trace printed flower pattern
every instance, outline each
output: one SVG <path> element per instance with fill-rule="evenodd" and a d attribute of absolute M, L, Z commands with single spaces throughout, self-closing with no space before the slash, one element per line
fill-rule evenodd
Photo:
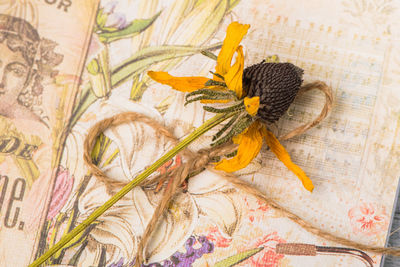
<path fill-rule="evenodd" d="M 51 201 L 50 206 L 47 217 L 48 220 L 52 220 L 58 213 L 66 203 L 69 197 L 73 187 L 74 181 L 74 176 L 70 174 L 68 170 L 61 166 L 60 165 L 56 179 Z"/>
<path fill-rule="evenodd" d="M 200 216 L 210 217 L 221 233 L 227 237 L 232 237 L 238 228 L 242 215 L 239 193 L 234 187 L 228 184 L 216 174 L 206 170 L 200 174 L 190 179 L 185 189 L 174 200 L 155 234 L 147 247 L 147 251 L 150 256 L 150 262 L 160 262 L 169 258 L 184 245 L 193 233 L 194 228 L 198 224 Z M 87 249 L 82 254 L 79 263 L 85 266 L 95 263 L 105 251 L 107 264 L 116 263 L 122 258 L 127 262 L 132 262 L 136 254 L 138 243 L 161 197 L 157 190 L 158 182 L 149 177 L 145 186 L 135 188 L 100 217 L 89 234 Z M 110 128 L 103 134 L 112 141 L 106 152 L 105 161 L 114 151 L 119 150 L 118 154 L 110 164 L 105 166 L 104 161 L 99 164 L 112 181 L 127 183 L 147 166 L 153 162 L 174 145 L 170 138 L 161 134 L 153 126 L 143 122 L 138 121 Z M 93 210 L 101 205 L 120 188 L 107 185 L 93 177 L 90 181 L 78 202 L 79 223 L 88 217 Z M 159 115 L 153 110 L 149 109 L 125 99 L 110 99 L 97 104 L 97 119 L 126 111 L 133 111 L 160 120 Z M 83 137 L 73 133 L 67 141 L 65 153 L 72 153 L 83 154 L 82 147 Z M 157 170 L 162 174 L 168 169 L 174 169 L 185 160 L 183 156 L 178 156 Z M 73 161 L 69 160 L 64 163 L 68 163 L 70 169 L 77 170 L 84 167 L 82 161 Z M 83 132 L 96 122 L 92 120 L 86 123 L 79 123 L 79 132 Z M 135 142 L 126 142 L 126 140 L 135 140 Z"/>
<path fill-rule="evenodd" d="M 397 1 L 389 0 L 352 0 L 348 1 L 342 1 L 342 4 L 344 12 L 347 16 L 343 16 L 343 22 L 347 27 L 350 25 L 363 31 L 366 29 L 369 34 L 373 34 L 374 36 L 395 35 L 399 35 L 398 24 L 399 4 Z"/>
<path fill-rule="evenodd" d="M 108 266 L 109 267 L 123 267 L 124 265 L 124 260 L 122 257 L 119 261 Z"/>
<path fill-rule="evenodd" d="M 213 242 L 218 247 L 223 247 L 221 248 L 229 247 L 229 246 L 231 243 L 232 239 L 230 238 L 224 237 L 219 230 L 218 227 L 211 227 L 207 236 L 207 239 Z"/>
<path fill-rule="evenodd" d="M 116 28 L 120 30 L 121 30 L 128 26 L 130 24 L 127 22 L 126 15 L 118 12 L 114 12 L 117 5 L 118 5 L 118 1 L 111 1 L 106 4 L 103 11 L 107 16 L 107 21 L 106 19 L 105 27 L 112 28 Z"/>
<path fill-rule="evenodd" d="M 348 215 L 354 233 L 359 234 L 370 236 L 376 235 L 382 233 L 386 228 L 388 223 L 388 219 L 385 208 L 371 203 L 362 203 L 359 205 L 354 207 L 349 210 Z"/>
<path fill-rule="evenodd" d="M 270 219 L 271 210 L 269 206 L 252 200 L 248 200 L 245 220 L 241 220 L 244 216 L 237 203 L 243 203 L 243 198 L 237 198 L 237 192 L 230 194 L 232 188 L 207 175 L 191 179 L 189 186 L 190 190 L 180 195 L 179 202 L 172 205 L 165 224 L 161 229 L 162 245 L 166 247 L 166 254 L 154 253 L 156 261 L 171 261 L 171 255 L 179 257 L 186 253 L 176 251 L 187 245 L 192 236 L 188 239 L 179 234 L 175 240 L 167 240 L 176 233 L 170 228 L 178 228 L 180 234 L 192 228 L 195 224 L 199 225 L 198 216 L 207 216 L 214 219 L 214 227 L 202 233 L 209 242 L 214 244 L 213 256 L 224 258 L 216 251 L 235 246 L 235 241 L 242 238 L 250 241 L 249 232 L 258 229 L 257 234 L 251 234 L 251 238 L 265 236 L 252 242 L 247 241 L 244 250 L 259 246 L 265 246 L 264 250 L 246 261 L 242 266 L 277 266 L 283 257 L 274 253 L 275 243 L 284 242 L 276 233 L 265 235 L 272 232 L 266 219 Z M 109 16 L 106 26 L 121 29 L 128 25 L 126 18 L 148 18 L 162 11 L 154 24 L 145 31 L 131 39 L 113 43 L 110 50 L 140 54 L 143 49 L 166 45 L 199 46 L 207 44 L 231 7 L 234 1 L 194 1 L 178 0 L 167 6 L 166 1 L 152 0 L 150 1 L 122 1 L 116 6 L 116 1 L 102 1 L 106 12 Z M 77 187 L 86 173 L 86 168 L 81 160 L 84 135 L 85 131 L 105 114 L 109 116 L 115 113 L 109 111 L 134 111 L 143 113 L 164 122 L 175 130 L 183 127 L 185 134 L 191 130 L 193 125 L 200 125 L 204 114 L 197 112 L 194 106 L 183 107 L 183 94 L 175 93 L 171 98 L 171 91 L 162 90 L 143 73 L 148 69 L 168 71 L 173 69 L 176 74 L 181 74 L 191 60 L 196 61 L 196 56 L 191 59 L 179 58 L 162 61 L 144 67 L 134 80 L 131 92 L 131 99 L 138 100 L 146 89 L 147 106 L 133 105 L 127 103 L 130 87 L 129 82 L 118 88 L 119 93 L 124 90 L 125 99 L 117 99 L 115 94 L 110 94 L 110 101 L 95 103 L 77 125 L 69 136 L 63 158 L 63 166 L 67 166 L 72 179 L 78 178 L 73 186 Z M 148 187 L 140 187 L 125 198 L 99 221 L 100 222 L 87 239 L 90 243 L 83 253 L 78 265 L 83 266 L 96 265 L 102 251 L 106 251 L 107 265 L 114 267 L 131 266 L 136 247 L 145 226 L 151 215 L 159 196 L 151 193 L 152 184 Z M 349 218 L 357 233 L 378 232 L 381 217 L 387 224 L 388 218 L 383 208 L 371 208 L 355 207 L 349 211 Z M 139 152 L 126 150 L 106 169 L 108 176 L 125 181 L 135 175 L 140 165 Z M 79 201 L 80 220 L 89 214 L 91 210 L 103 203 L 113 190 L 93 178 L 83 194 L 88 196 Z M 151 107 L 168 96 L 174 102 L 167 110 L 163 120 Z M 95 34 L 91 46 L 90 60 L 104 49 L 104 45 Z M 161 173 L 180 164 L 182 158 L 175 158 L 158 170 Z M 117 53 L 110 58 L 112 67 L 126 59 L 126 54 Z M 125 143 L 124 136 L 114 137 L 113 149 Z M 240 228 L 254 229 L 236 234 L 235 231 L 241 221 L 247 221 Z M 192 72 L 201 75 L 211 68 L 199 64 L 198 71 Z M 189 210 L 188 225 L 180 220 L 186 215 L 181 212 L 182 208 Z M 70 202 L 60 212 L 71 211 Z M 74 159 L 80 161 L 71 169 L 71 163 Z M 56 235 L 61 235 L 64 231 L 62 226 Z M 55 204 L 52 213 L 60 208 Z M 63 184 L 60 179 L 60 188 L 66 189 Z M 176 136 L 184 136 L 178 130 Z M 145 156 L 157 157 L 149 153 Z M 199 248 L 197 240 L 194 247 Z M 70 201 L 74 196 L 69 193 Z M 65 203 L 61 197 L 59 203 Z M 68 257 L 62 261 L 68 263 Z M 99 109 L 104 112 L 98 114 Z M 139 127 L 139 130 L 148 129 Z"/>
<path fill-rule="evenodd" d="M 276 255 L 275 248 L 278 243 L 285 243 L 286 241 L 278 236 L 276 231 L 271 233 L 249 243 L 247 247 L 265 247 L 262 251 L 246 260 L 241 266 L 269 267 L 273 267 L 278 266 L 279 262 L 285 255 L 277 254 Z"/>
<path fill-rule="evenodd" d="M 247 210 L 247 214 L 246 219 L 247 217 L 252 224 L 257 216 L 262 216 L 266 215 L 264 214 L 272 208 L 266 203 L 261 201 L 262 200 L 252 198 L 244 197 L 244 203 L 246 204 Z"/>
<path fill-rule="evenodd" d="M 171 256 L 170 259 L 163 261 L 163 263 L 154 263 L 147 265 L 142 265 L 142 267 L 182 267 L 191 266 L 196 260 L 200 258 L 205 254 L 212 253 L 214 250 L 214 244 L 205 237 L 201 236 L 197 238 L 195 236 L 191 236 L 185 243 L 185 248 L 186 252 L 183 253 L 178 251 Z"/>

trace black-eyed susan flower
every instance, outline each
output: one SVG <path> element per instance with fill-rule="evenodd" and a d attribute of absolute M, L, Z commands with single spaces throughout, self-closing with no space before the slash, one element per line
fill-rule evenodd
<path fill-rule="evenodd" d="M 233 172 L 244 168 L 257 156 L 261 149 L 264 139 L 271 150 L 301 181 L 307 190 L 312 191 L 314 187 L 311 181 L 300 167 L 293 163 L 288 153 L 278 140 L 265 126 L 265 122 L 273 122 L 279 119 L 287 110 L 289 106 L 293 101 L 301 85 L 303 70 L 290 63 L 272 63 L 262 62 L 244 69 L 244 62 L 243 47 L 239 44 L 249 29 L 249 25 L 244 25 L 234 21 L 228 26 L 227 33 L 220 52 L 216 58 L 217 64 L 212 79 L 204 77 L 175 77 L 165 72 L 157 72 L 149 71 L 148 75 L 157 82 L 168 85 L 177 90 L 190 93 L 186 97 L 186 104 L 196 101 L 202 101 L 202 103 L 227 103 L 225 107 L 204 106 L 204 110 L 215 113 L 229 113 L 233 114 L 231 118 L 219 131 L 213 138 L 213 145 L 219 145 L 231 140 L 238 145 L 237 153 L 231 158 L 225 158 L 216 164 L 215 169 Z M 232 66 L 231 61 L 236 53 L 236 60 Z"/>

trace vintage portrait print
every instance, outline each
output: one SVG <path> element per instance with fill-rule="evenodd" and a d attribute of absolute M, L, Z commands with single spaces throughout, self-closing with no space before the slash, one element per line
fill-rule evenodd
<path fill-rule="evenodd" d="M 54 41 L 46 39 L 40 37 L 38 31 L 26 20 L 4 14 L 0 14 L 0 52 L 1 56 L 0 63 L 0 115 L 12 119 L 25 119 L 39 121 L 45 124 L 48 118 L 44 113 L 42 107 L 43 82 L 46 76 L 54 78 L 58 73 L 54 68 L 60 64 L 63 60 L 63 55 L 53 52 L 57 45 Z"/>

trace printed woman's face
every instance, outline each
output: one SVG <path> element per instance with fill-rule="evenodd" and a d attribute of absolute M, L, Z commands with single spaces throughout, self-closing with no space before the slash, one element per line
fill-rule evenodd
<path fill-rule="evenodd" d="M 2 43 L 0 45 L 0 97 L 4 97 L 7 96 L 8 100 L 12 101 L 16 100 L 18 96 L 23 89 L 28 76 L 29 68 L 27 63 L 20 52 L 14 52 L 9 49 L 6 44 Z"/>

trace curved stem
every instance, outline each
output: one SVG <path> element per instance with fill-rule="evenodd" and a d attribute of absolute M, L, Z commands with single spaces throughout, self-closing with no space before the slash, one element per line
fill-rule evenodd
<path fill-rule="evenodd" d="M 148 168 L 140 174 L 106 202 L 98 208 L 86 219 L 69 233 L 62 237 L 60 241 L 52 247 L 40 257 L 28 266 L 33 267 L 39 266 L 54 254 L 65 246 L 69 242 L 81 232 L 87 228 L 91 224 L 100 216 L 135 187 L 159 168 L 185 148 L 191 143 L 203 134 L 217 125 L 236 114 L 234 113 L 226 113 L 222 114 L 219 114 L 208 120 L 173 148 L 165 154 Z"/>

